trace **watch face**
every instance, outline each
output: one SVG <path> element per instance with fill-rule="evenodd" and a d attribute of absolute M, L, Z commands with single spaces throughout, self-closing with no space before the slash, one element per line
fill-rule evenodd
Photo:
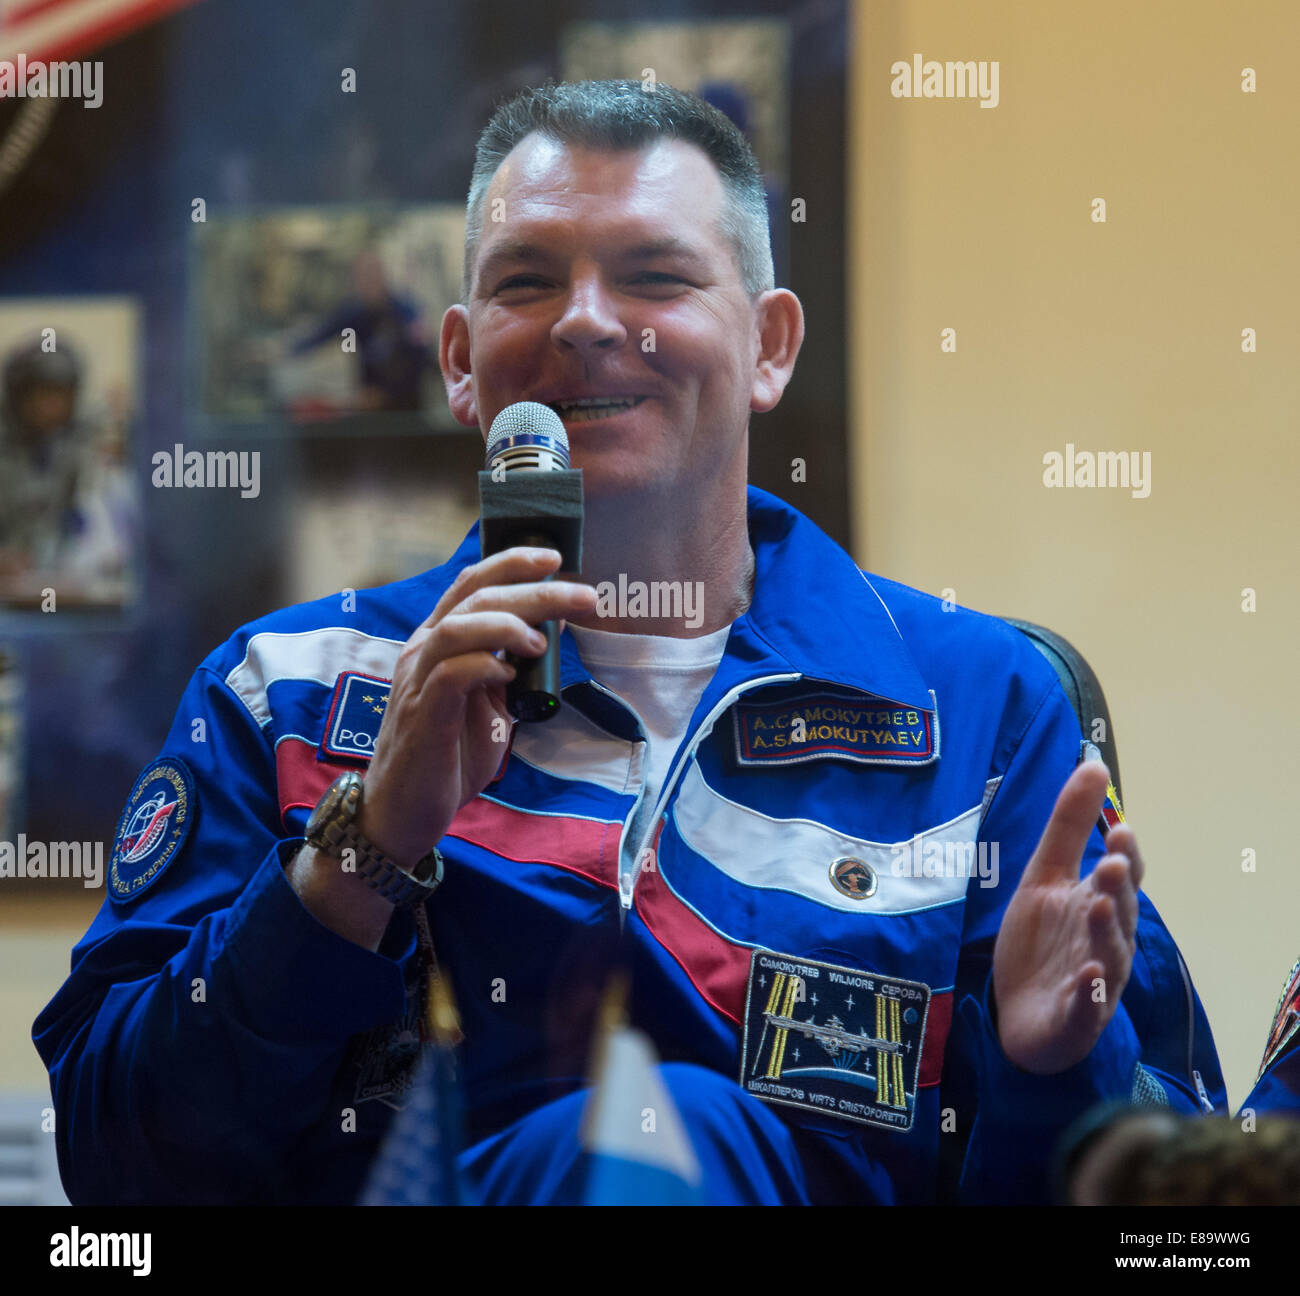
<path fill-rule="evenodd" d="M 326 791 L 309 818 L 305 832 L 306 839 L 318 846 L 323 835 L 332 825 L 340 829 L 345 826 L 351 815 L 342 816 L 348 795 L 361 780 L 355 772 L 347 772 L 335 780 Z M 355 795 L 351 799 L 355 808 Z"/>

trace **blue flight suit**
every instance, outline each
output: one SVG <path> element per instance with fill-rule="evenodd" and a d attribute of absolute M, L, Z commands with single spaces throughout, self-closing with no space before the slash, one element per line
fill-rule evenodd
<path fill-rule="evenodd" d="M 567 631 L 562 640 L 563 711 L 545 725 L 518 725 L 497 777 L 459 813 L 441 842 L 447 877 L 427 906 L 436 950 L 460 1006 L 467 1148 L 461 1163 L 483 1200 L 535 1200 L 574 1192 L 578 1099 L 589 1070 L 593 1019 L 612 968 L 631 973 L 630 1020 L 652 1038 L 719 1198 L 875 1204 L 1047 1201 L 1050 1152 L 1062 1129 L 1093 1103 L 1141 1092 L 1185 1111 L 1224 1110 L 1225 1091 L 1208 1023 L 1171 936 L 1143 895 L 1132 974 L 1112 1020 L 1085 1061 L 1055 1077 L 1023 1074 L 1003 1056 L 990 1011 L 992 950 L 1007 903 L 1081 749 L 1080 727 L 1052 670 L 1028 641 L 1002 622 L 859 570 L 848 555 L 795 509 L 751 486 L 747 511 L 756 564 L 752 605 L 737 619 L 656 802 L 645 842 L 622 849 L 639 800 L 643 734 L 632 710 L 590 678 Z M 364 769 L 376 739 L 397 653 L 462 568 L 480 557 L 476 527 L 446 564 L 411 580 L 282 610 L 243 627 L 197 669 L 158 758 L 130 793 L 110 863 L 109 899 L 74 952 L 70 978 L 36 1021 L 33 1037 L 50 1071 L 64 1184 L 73 1202 L 349 1202 L 357 1198 L 415 1040 L 420 965 L 412 916 L 396 913 L 376 954 L 331 933 L 306 911 L 284 877 L 313 804 L 341 769 Z M 1088 872 L 1104 853 L 1094 830 L 1082 866 Z"/>

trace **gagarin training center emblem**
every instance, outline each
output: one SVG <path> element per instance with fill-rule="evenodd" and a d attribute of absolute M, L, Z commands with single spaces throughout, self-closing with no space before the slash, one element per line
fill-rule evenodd
<path fill-rule="evenodd" d="M 120 902 L 132 901 L 154 884 L 180 851 L 194 821 L 196 805 L 194 777 L 183 762 L 175 758 L 165 758 L 156 761 L 142 772 L 132 789 L 117 828 L 108 873 L 108 891 L 111 898 Z"/>

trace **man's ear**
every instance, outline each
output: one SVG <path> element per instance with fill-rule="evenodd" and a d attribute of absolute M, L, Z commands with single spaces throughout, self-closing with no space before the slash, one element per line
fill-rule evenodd
<path fill-rule="evenodd" d="M 801 305 L 797 297 L 787 289 L 773 289 L 760 294 L 756 301 L 756 330 L 758 346 L 750 409 L 755 412 L 766 412 L 775 407 L 792 375 L 796 359 L 804 337 L 804 318 Z"/>
<path fill-rule="evenodd" d="M 439 360 L 450 409 L 457 421 L 467 427 L 478 427 L 477 409 L 470 364 L 468 311 L 464 305 L 457 303 L 447 309 L 442 320 L 440 335 Z"/>

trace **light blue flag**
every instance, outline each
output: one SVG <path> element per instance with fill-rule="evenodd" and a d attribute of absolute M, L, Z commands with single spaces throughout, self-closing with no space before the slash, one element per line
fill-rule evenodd
<path fill-rule="evenodd" d="M 646 1035 L 621 1023 L 610 1028 L 583 1121 L 582 1142 L 590 1161 L 584 1201 L 590 1205 L 702 1205 L 702 1173 L 687 1130 L 658 1071 L 658 1058 Z"/>

